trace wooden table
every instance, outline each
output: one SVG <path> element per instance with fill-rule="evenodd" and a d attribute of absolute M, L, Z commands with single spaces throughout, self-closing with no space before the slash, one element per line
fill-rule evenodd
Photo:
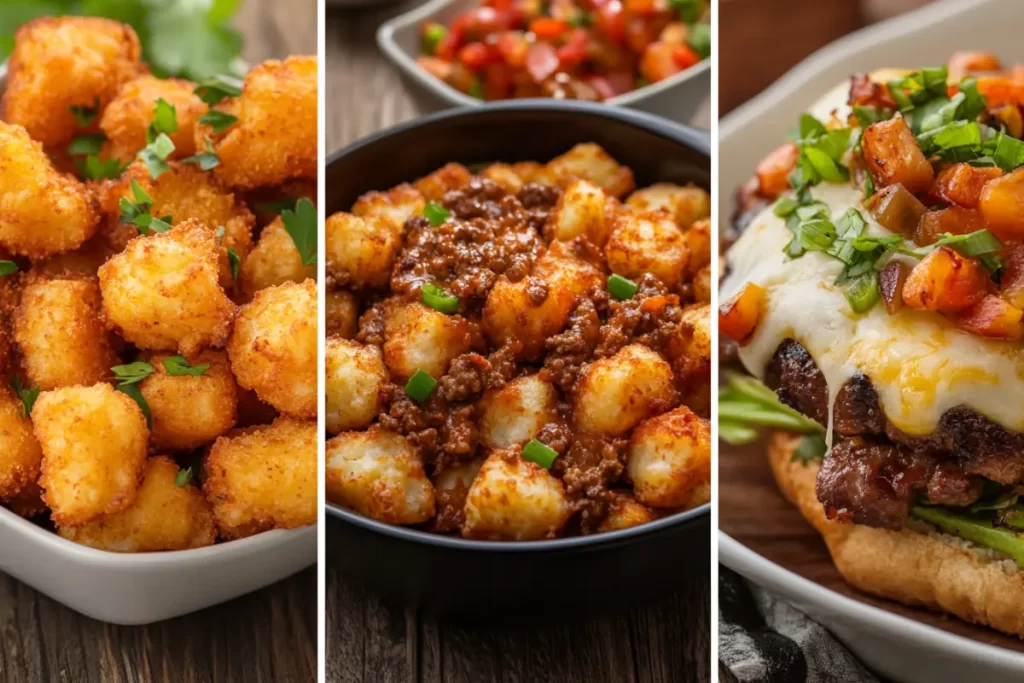
<path fill-rule="evenodd" d="M 312 683 L 316 678 L 317 587 L 315 569 L 309 569 L 266 589 L 194 614 L 145 627 L 115 627 L 81 616 L 5 575 L 0 573 L 0 683 Z M 316 53 L 316 0 L 246 0 L 235 24 L 246 36 L 245 57 L 252 62 L 295 53 Z"/>
<path fill-rule="evenodd" d="M 710 680 L 709 571 L 683 584 L 679 593 L 656 604 L 615 617 L 561 624 L 504 626 L 498 616 L 486 627 L 442 621 L 412 610 L 385 604 L 327 566 L 327 682 L 332 683 L 671 683 Z M 421 114 L 396 72 L 375 47 L 374 32 L 381 22 L 413 5 L 415 1 L 378 10 L 329 11 L 326 30 L 327 98 L 327 149 L 329 153 L 365 135 Z M 706 110 L 697 122 L 706 125 Z"/>

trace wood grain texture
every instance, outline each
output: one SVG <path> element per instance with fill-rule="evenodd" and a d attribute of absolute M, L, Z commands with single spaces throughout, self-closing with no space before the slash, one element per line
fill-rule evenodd
<path fill-rule="evenodd" d="M 146 627 L 121 627 L 104 624 L 78 614 L 5 575 L 0 574 L 0 683 L 311 683 L 316 680 L 317 587 L 315 569 L 309 569 L 266 589 L 204 611 Z M 246 0 L 235 24 L 246 36 L 245 58 L 253 63 L 273 57 L 316 52 L 316 0 Z"/>
<path fill-rule="evenodd" d="M 360 586 L 327 567 L 327 682 L 332 683 L 671 683 L 710 681 L 710 568 L 683 583 L 678 594 L 657 604 L 632 610 L 627 614 L 585 621 L 506 626 L 497 614 L 488 625 L 455 623 L 383 603 Z M 328 153 L 371 133 L 425 113 L 406 88 L 393 66 L 381 55 L 375 43 L 375 31 L 381 22 L 419 3 L 415 0 L 381 9 L 329 12 L 326 29 L 327 107 L 326 133 Z"/>

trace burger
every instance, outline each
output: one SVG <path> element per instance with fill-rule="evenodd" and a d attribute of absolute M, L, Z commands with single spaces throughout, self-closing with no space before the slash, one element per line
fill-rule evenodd
<path fill-rule="evenodd" d="M 857 74 L 821 99 L 799 121 L 791 141 L 770 152 L 738 195 L 738 207 L 724 257 L 718 326 L 731 358 L 753 377 L 733 375 L 720 394 L 720 435 L 727 441 L 752 441 L 757 426 L 773 426 L 767 452 L 778 487 L 822 536 L 839 571 L 849 583 L 866 592 L 945 612 L 1024 637 L 1024 141 L 1024 67 L 1006 69 L 988 53 L 958 53 L 943 67 Z"/>

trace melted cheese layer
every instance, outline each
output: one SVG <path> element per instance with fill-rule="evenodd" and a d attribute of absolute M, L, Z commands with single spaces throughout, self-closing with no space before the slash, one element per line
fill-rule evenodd
<path fill-rule="evenodd" d="M 766 291 L 766 309 L 750 342 L 739 349 L 742 362 L 753 375 L 763 377 L 765 366 L 781 342 L 790 337 L 803 345 L 814 359 L 828 382 L 830 411 L 836 395 L 844 383 L 859 371 L 872 380 L 885 415 L 895 427 L 914 436 L 933 433 L 942 415 L 952 407 L 967 406 L 1011 431 L 1024 432 L 1024 351 L 1018 343 L 989 340 L 960 331 L 939 313 L 916 311 L 906 308 L 890 317 L 880 303 L 863 316 L 852 312 L 841 288 L 832 284 L 843 265 L 837 260 L 814 251 L 789 261 L 782 250 L 792 237 L 783 220 L 767 209 L 760 214 L 726 255 L 730 273 L 721 286 L 721 301 L 726 301 L 745 284 L 753 281 Z M 836 220 L 851 206 L 861 211 L 869 225 L 868 234 L 889 235 L 862 207 L 862 192 L 853 186 L 824 184 L 811 190 L 813 197 L 828 204 Z"/>

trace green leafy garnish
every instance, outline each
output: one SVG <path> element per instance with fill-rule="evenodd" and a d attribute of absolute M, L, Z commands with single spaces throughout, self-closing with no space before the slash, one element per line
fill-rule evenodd
<path fill-rule="evenodd" d="M 168 375 L 175 376 L 202 376 L 206 370 L 210 368 L 210 364 L 201 364 L 193 367 L 184 356 L 178 355 L 167 358 L 162 361 Z"/>
<path fill-rule="evenodd" d="M 440 312 L 448 314 L 453 314 L 458 311 L 459 303 L 459 297 L 450 294 L 442 287 L 434 283 L 426 283 L 421 290 L 421 298 L 424 304 Z"/>
<path fill-rule="evenodd" d="M 112 158 L 105 161 L 101 160 L 99 156 L 94 154 L 89 154 L 84 161 L 76 160 L 76 166 L 84 177 L 91 180 L 117 179 L 121 176 L 126 167 L 117 159 Z"/>
<path fill-rule="evenodd" d="M 130 185 L 135 202 L 123 196 L 119 201 L 119 207 L 121 211 L 121 223 L 134 225 L 143 236 L 155 232 L 164 232 L 172 228 L 172 216 L 165 216 L 161 218 L 157 218 L 151 215 L 153 200 L 133 178 Z"/>
<path fill-rule="evenodd" d="M 107 138 L 102 134 L 94 134 L 92 135 L 81 135 L 76 137 L 68 146 L 67 151 L 71 156 L 98 155 L 101 151 L 103 145 Z"/>
<path fill-rule="evenodd" d="M 174 144 L 166 134 L 161 133 L 149 144 L 139 152 L 138 157 L 146 166 L 154 180 L 164 173 L 169 171 L 170 167 L 166 162 L 167 158 L 174 152 L 175 148 Z"/>
<path fill-rule="evenodd" d="M 702 0 L 669 0 L 669 6 L 677 12 L 680 20 L 688 24 L 692 24 L 698 21 L 703 15 L 704 7 Z"/>
<path fill-rule="evenodd" d="M 129 364 L 114 366 L 111 369 L 114 374 L 115 379 L 119 381 L 119 386 L 123 386 L 137 383 L 147 378 L 154 372 L 154 368 L 150 363 L 142 361 L 137 361 Z"/>
<path fill-rule="evenodd" d="M 820 121 L 809 114 L 802 114 L 800 121 L 799 138 L 796 142 L 800 152 L 796 168 L 790 176 L 790 183 L 795 189 L 800 190 L 824 181 L 836 183 L 849 181 L 849 170 L 840 162 L 851 146 L 853 128 L 844 128 L 828 131 Z"/>
<path fill-rule="evenodd" d="M 179 470 L 175 477 L 175 484 L 179 487 L 183 487 L 190 483 L 193 479 L 193 471 L 192 467 L 186 468 L 188 469 Z"/>
<path fill-rule="evenodd" d="M 422 34 L 422 49 L 424 54 L 432 56 L 436 53 L 437 46 L 444 38 L 448 33 L 447 27 L 442 24 L 435 22 L 430 22 L 424 26 Z"/>
<path fill-rule="evenodd" d="M 238 79 L 230 76 L 216 75 L 203 81 L 195 88 L 194 93 L 204 102 L 211 107 L 215 106 L 225 99 L 231 97 L 239 97 L 242 93 L 242 82 Z"/>
<path fill-rule="evenodd" d="M 79 127 L 86 128 L 92 125 L 97 119 L 100 113 L 100 99 L 96 97 L 92 106 L 76 105 L 69 106 L 69 111 L 74 117 Z"/>
<path fill-rule="evenodd" d="M 146 136 L 147 144 L 152 144 L 160 134 L 173 134 L 178 131 L 178 126 L 175 107 L 167 102 L 163 98 L 159 98 L 155 106 L 154 114 L 154 118 L 147 129 Z"/>
<path fill-rule="evenodd" d="M 229 264 L 233 280 L 237 280 L 239 276 L 241 262 L 238 254 L 234 248 L 227 248 L 227 255 L 229 260 Z"/>
<path fill-rule="evenodd" d="M 405 390 L 406 394 L 419 403 L 425 402 L 438 386 L 438 382 L 430 375 L 421 369 L 417 369 L 405 385 Z"/>
<path fill-rule="evenodd" d="M 805 434 L 824 434 L 825 430 L 823 426 L 782 403 L 774 392 L 756 379 L 733 372 L 727 372 L 727 384 L 719 391 L 719 434 L 722 439 L 734 445 L 753 442 L 758 436 L 757 427 L 773 427 Z"/>
<path fill-rule="evenodd" d="M 198 119 L 198 123 L 210 126 L 216 134 L 224 131 L 239 120 L 236 116 L 223 112 L 215 110 L 211 110 L 206 114 Z"/>
<path fill-rule="evenodd" d="M 11 385 L 17 396 L 21 402 L 21 413 L 23 417 L 28 418 L 31 414 L 32 409 L 39 395 L 40 391 L 40 387 L 23 387 L 18 377 L 11 378 Z"/>
<path fill-rule="evenodd" d="M 686 38 L 689 45 L 702 59 L 706 59 L 710 57 L 711 53 L 711 28 L 709 23 L 705 22 L 699 22 L 691 25 L 688 30 Z"/>
<path fill-rule="evenodd" d="M 533 439 L 522 448 L 521 454 L 523 458 L 536 464 L 546 469 L 550 469 L 558 455 L 557 451 L 536 439 Z"/>
<path fill-rule="evenodd" d="M 317 237 L 318 231 L 316 210 L 310 199 L 302 198 L 297 201 L 294 211 L 286 210 L 282 211 L 281 216 L 286 230 L 291 237 L 302 259 L 303 265 L 309 266 L 317 263 Z"/>
<path fill-rule="evenodd" d="M 151 413 L 150 408 L 139 387 L 136 383 L 123 383 L 114 388 L 115 390 L 123 393 L 130 397 L 138 404 L 146 419 L 148 426 L 151 426 Z"/>
<path fill-rule="evenodd" d="M 269 213 L 277 213 L 279 214 L 286 210 L 294 211 L 297 203 L 300 197 L 290 197 L 277 202 L 269 202 L 256 204 L 256 208 L 261 211 Z"/>
<path fill-rule="evenodd" d="M 7 260 L 0 260 L 0 276 L 4 276 L 12 274 L 18 271 L 18 266 L 15 262 Z"/>
<path fill-rule="evenodd" d="M 801 462 L 805 464 L 813 461 L 822 459 L 827 451 L 827 447 L 825 436 L 821 434 L 810 434 L 802 437 L 800 442 L 794 451 L 791 458 L 791 462 Z"/>
<path fill-rule="evenodd" d="M 888 90 L 902 112 L 908 112 L 936 98 L 945 97 L 947 92 L 947 79 L 948 71 L 946 65 L 935 68 L 928 68 L 888 82 Z"/>
<path fill-rule="evenodd" d="M 220 164 L 220 160 L 214 150 L 210 140 L 206 137 L 205 142 L 205 151 L 199 154 L 184 159 L 183 163 L 199 165 L 200 169 L 204 171 L 209 171 L 216 167 Z"/>
<path fill-rule="evenodd" d="M 442 205 L 432 201 L 428 201 L 423 210 L 423 215 L 428 219 L 432 226 L 436 227 L 441 225 L 450 218 L 451 213 Z"/>

